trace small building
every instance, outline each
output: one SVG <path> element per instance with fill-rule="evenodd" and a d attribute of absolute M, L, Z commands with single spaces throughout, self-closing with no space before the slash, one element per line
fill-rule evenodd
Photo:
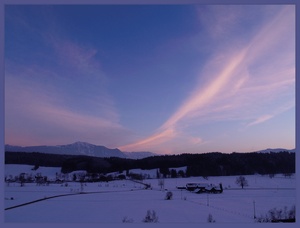
<path fill-rule="evenodd" d="M 187 183 L 186 185 L 186 189 L 189 191 L 197 193 L 221 193 L 223 192 L 223 188 L 221 183 L 218 185 L 209 184 L 205 183 Z"/>

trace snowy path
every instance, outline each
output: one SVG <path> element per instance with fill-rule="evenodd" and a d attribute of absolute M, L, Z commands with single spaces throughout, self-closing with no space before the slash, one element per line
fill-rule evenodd
<path fill-rule="evenodd" d="M 17 205 L 6 208 L 5 209 L 5 210 L 9 210 L 20 207 L 28 205 L 42 201 L 51 199 L 61 197 L 71 196 L 75 195 L 92 194 L 109 193 L 115 193 L 131 191 L 140 191 L 143 189 L 137 189 L 133 190 L 130 190 L 108 191 L 89 192 L 83 192 L 73 193 L 57 195 L 52 196 L 48 197 L 46 197 L 39 199 L 31 201 Z"/>

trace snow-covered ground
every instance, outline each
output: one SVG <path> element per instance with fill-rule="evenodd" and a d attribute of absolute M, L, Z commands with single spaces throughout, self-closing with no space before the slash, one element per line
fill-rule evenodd
<path fill-rule="evenodd" d="M 4 215 L 4 221 L 10 223 L 59 223 L 97 223 L 116 224 L 121 223 L 124 218 L 128 221 L 141 224 L 148 210 L 155 210 L 160 224 L 169 223 L 194 223 L 207 223 L 208 214 L 211 214 L 216 223 L 254 223 L 254 212 L 256 216 L 265 215 L 270 209 L 287 207 L 289 209 L 296 204 L 296 181 L 295 176 L 287 178 L 277 174 L 274 178 L 258 175 L 245 176 L 249 185 L 242 190 L 235 182 L 237 176 L 211 177 L 207 180 L 200 177 L 164 179 L 164 190 L 161 190 L 157 179 L 149 179 L 142 181 L 151 185 L 152 189 L 144 190 L 144 185 L 128 180 L 122 180 L 105 183 L 87 183 L 82 186 L 77 182 L 69 182 L 67 186 L 63 184 L 51 184 L 47 186 L 38 186 L 33 183 L 20 187 L 19 183 L 11 183 L 5 186 L 5 209 L 35 200 L 43 200 L 23 206 L 5 210 Z M 176 188 L 176 186 L 183 186 L 188 182 L 222 184 L 224 189 L 223 194 L 197 194 Z M 60 168 L 51 168 L 41 167 L 36 171 L 32 171 L 32 166 L 14 165 L 5 165 L 5 175 L 17 175 L 23 172 L 38 172 L 53 178 L 60 172 Z M 156 175 L 156 170 L 132 170 L 129 172 L 148 174 L 152 177 Z M 173 195 L 173 200 L 165 200 L 166 191 L 171 191 Z M 47 197 L 66 195 L 52 198 Z"/>

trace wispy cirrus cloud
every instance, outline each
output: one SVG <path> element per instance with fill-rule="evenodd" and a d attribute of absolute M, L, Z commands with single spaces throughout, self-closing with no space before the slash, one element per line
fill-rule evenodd
<path fill-rule="evenodd" d="M 235 41 L 229 45 L 222 46 L 219 50 L 206 64 L 204 68 L 198 75 L 202 79 L 191 94 L 166 122 L 152 135 L 135 143 L 123 146 L 122 149 L 127 150 L 133 150 L 153 147 L 167 141 L 173 142 L 182 135 L 177 132 L 181 129 L 187 128 L 207 122 L 230 120 L 235 120 L 248 121 L 247 127 L 262 123 L 287 110 L 286 102 L 290 103 L 289 108 L 294 107 L 295 63 L 294 57 L 295 55 L 295 26 L 294 22 L 295 18 L 294 9 L 291 5 L 282 8 L 272 19 L 268 21 L 258 30 L 250 41 L 243 40 L 234 45 Z M 230 20 L 226 22 L 226 26 L 233 26 L 239 15 L 233 15 Z M 222 15 L 213 15 L 222 23 L 221 19 Z M 223 31 L 216 31 L 216 36 Z M 199 142 L 206 142 L 202 138 Z M 273 112 L 269 110 L 277 110 Z"/>
<path fill-rule="evenodd" d="M 254 121 L 248 124 L 247 126 L 250 126 L 262 123 L 274 117 L 275 116 L 271 115 L 267 114 L 268 115 L 264 115 L 259 117 Z"/>
<path fill-rule="evenodd" d="M 150 92 L 145 94 L 145 86 L 134 80 L 120 80 L 128 85 L 123 93 L 122 83 L 109 86 L 110 80 L 103 71 L 101 59 L 104 42 L 111 45 L 118 39 L 113 42 L 106 41 L 102 35 L 109 37 L 117 34 L 118 30 L 110 34 L 111 28 L 100 26 L 95 30 L 95 36 L 76 35 L 80 28 L 63 28 L 74 15 L 66 17 L 61 13 L 70 12 L 67 8 L 58 11 L 54 10 L 41 11 L 38 17 L 28 15 L 26 6 L 19 14 L 27 16 L 18 19 L 11 30 L 13 34 L 23 34 L 19 36 L 11 35 L 12 40 L 7 47 L 6 72 L 6 127 L 6 143 L 17 142 L 21 145 L 32 145 L 36 143 L 56 144 L 68 141 L 81 140 L 113 147 L 123 145 L 120 149 L 129 151 L 144 150 L 167 153 L 186 150 L 195 152 L 205 144 L 212 145 L 214 140 L 224 139 L 223 135 L 231 136 L 242 128 L 247 135 L 255 126 L 264 124 L 286 111 L 295 108 L 295 14 L 293 6 L 258 6 L 254 8 L 246 6 L 213 6 L 199 8 L 199 30 L 195 32 L 193 23 L 188 33 L 174 37 L 178 53 L 185 53 L 181 58 L 168 59 L 170 69 L 180 70 L 169 79 L 175 79 L 172 88 L 180 87 L 182 77 L 188 80 L 199 78 L 192 90 L 188 91 L 182 100 L 181 96 L 191 84 L 187 84 L 180 89 L 180 93 L 170 95 L 169 102 L 164 103 L 163 99 L 157 101 L 151 94 L 152 85 L 148 87 Z M 167 83 L 168 78 L 161 77 L 165 63 L 163 58 L 157 65 L 162 65 L 155 70 L 149 69 L 149 62 L 143 60 L 147 66 L 141 66 L 126 64 L 113 64 L 123 60 L 116 58 L 123 50 L 116 48 L 105 60 L 105 69 L 112 73 L 115 82 L 126 74 L 131 74 L 137 66 L 140 79 L 149 72 L 153 73 L 153 79 L 163 79 L 166 86 L 157 86 L 157 90 L 164 88 L 169 89 Z M 136 104 L 134 96 L 127 97 L 126 91 L 135 86 L 139 89 L 140 100 L 146 94 L 146 100 L 139 105 L 127 105 Z M 136 129 L 140 129 L 144 137 L 134 135 L 122 126 L 121 121 L 128 126 L 134 122 Z M 145 129 L 152 123 L 160 123 L 151 134 L 145 134 Z M 159 105 L 163 105 L 166 111 L 161 115 L 146 115 L 150 112 L 159 111 Z M 124 114 L 123 119 L 112 95 L 119 99 L 123 96 L 120 108 Z M 183 74 L 181 79 L 179 73 L 184 69 L 199 73 L 191 75 Z M 87 31 L 91 28 L 82 21 L 81 29 Z M 22 41 L 23 37 L 34 42 L 25 45 Z M 141 60 L 150 59 L 145 51 L 145 56 L 138 56 Z M 15 21 L 14 13 L 10 13 L 9 21 Z M 181 100 L 174 112 L 174 105 L 177 99 Z M 229 145 L 233 141 L 227 141 L 218 147 Z M 174 42 L 169 42 L 168 48 L 172 49 Z M 35 18 L 45 18 L 38 22 L 34 22 Z M 194 20 L 193 15 L 189 12 L 189 19 Z M 112 94 L 108 88 L 115 88 Z M 157 47 L 159 54 L 164 51 Z M 148 117 L 157 119 L 147 121 Z M 134 51 L 134 55 L 142 52 Z M 199 60 L 199 64 L 195 64 L 195 60 Z M 145 122 L 137 122 L 143 118 Z M 135 119 L 136 113 L 140 118 Z M 269 9 L 264 16 L 265 9 Z M 160 40 L 165 44 L 167 40 Z M 235 129 L 230 129 L 233 124 Z M 164 120 L 159 119 L 164 116 Z"/>
<path fill-rule="evenodd" d="M 201 24 L 206 30 L 211 38 L 214 39 L 218 39 L 223 38 L 230 34 L 235 27 L 239 20 L 242 13 L 242 7 L 237 5 L 217 5 L 215 6 L 211 5 L 207 5 L 209 6 L 202 7 L 198 7 L 197 9 L 197 13 L 199 20 Z"/>
<path fill-rule="evenodd" d="M 100 60 L 96 58 L 98 50 L 92 47 L 83 44 L 79 44 L 72 40 L 67 38 L 63 38 L 58 35 L 52 35 L 48 37 L 50 45 L 54 48 L 54 52 L 58 59 L 57 64 L 63 65 L 65 67 L 69 69 L 73 69 L 82 72 L 81 77 L 88 78 L 92 77 L 96 77 L 104 82 L 107 78 L 101 69 L 101 64 Z"/>
<path fill-rule="evenodd" d="M 66 32 L 61 24 L 61 18 L 57 16 L 55 7 L 49 6 L 40 6 L 36 7 L 13 7 L 9 8 L 6 19 L 8 27 L 16 32 L 23 32 L 25 37 L 33 39 L 32 43 L 25 44 L 20 37 L 16 35 L 11 38 L 13 45 L 6 57 L 5 78 L 5 139 L 7 143 L 23 145 L 54 144 L 77 141 L 77 140 L 114 147 L 125 142 L 130 133 L 128 130 L 121 126 L 119 114 L 113 99 L 108 90 L 108 77 L 102 69 L 101 61 L 97 56 L 100 49 L 75 39 Z M 31 9 L 34 15 L 27 14 Z M 32 21 L 39 17 L 40 21 Z"/>
<path fill-rule="evenodd" d="M 53 33 L 51 37 L 45 35 L 46 43 L 51 45 L 53 51 L 37 54 L 46 58 L 41 63 L 39 58 L 24 64 L 7 59 L 6 64 L 5 106 L 6 120 L 6 143 L 25 145 L 33 145 L 36 143 L 43 143 L 51 142 L 56 143 L 65 140 L 71 141 L 78 140 L 87 141 L 92 143 L 115 147 L 125 141 L 127 137 L 130 133 L 119 123 L 119 115 L 113 99 L 110 95 L 107 89 L 108 78 L 102 70 L 100 61 L 96 57 L 97 50 L 75 42 L 66 38 L 58 38 L 58 34 Z M 55 134 L 52 132 L 56 129 L 61 129 Z"/>
<path fill-rule="evenodd" d="M 47 144 L 52 143 L 58 144 L 59 142 L 63 143 L 67 140 L 71 142 L 78 140 L 85 140 L 92 143 L 110 146 L 114 146 L 126 139 L 125 135 L 129 135 L 129 131 L 120 125 L 114 116 L 108 117 L 96 113 L 92 115 L 75 111 L 64 105 L 63 98 L 55 90 L 48 88 L 46 93 L 44 85 L 37 82 L 28 83 L 23 80 L 13 78 L 8 76 L 6 82 L 6 98 L 5 102 L 6 122 L 5 120 L 6 127 L 5 131 L 6 139 L 6 143 L 25 145 L 34 145 L 43 143 Z"/>
<path fill-rule="evenodd" d="M 217 73 L 217 76 L 214 75 L 215 79 L 205 85 L 205 87 L 199 88 L 195 91 L 171 117 L 161 126 L 155 134 L 145 139 L 132 144 L 121 147 L 121 149 L 126 150 L 132 150 L 146 145 L 151 147 L 158 144 L 161 144 L 162 141 L 168 141 L 172 139 L 177 135 L 175 130 L 178 126 L 179 122 L 183 120 L 188 119 L 198 110 L 204 108 L 217 96 L 219 92 L 225 88 L 234 74 L 233 74 L 236 69 L 240 64 L 246 54 L 246 50 L 242 50 L 242 51 L 232 57 L 221 71 Z"/>
<path fill-rule="evenodd" d="M 63 75 L 64 83 L 68 83 L 70 89 L 66 95 L 67 98 L 72 99 L 72 97 L 78 98 L 75 102 L 82 105 L 82 110 L 95 109 L 98 113 L 100 112 L 107 117 L 110 118 L 114 117 L 117 122 L 119 118 L 118 112 L 115 106 L 114 100 L 107 88 L 109 84 L 109 79 L 103 71 L 101 65 L 101 61 L 95 55 L 99 52 L 94 48 L 78 44 L 70 40 L 57 38 L 52 40 L 56 55 L 57 55 L 61 73 L 64 74 L 65 70 L 67 75 Z"/>

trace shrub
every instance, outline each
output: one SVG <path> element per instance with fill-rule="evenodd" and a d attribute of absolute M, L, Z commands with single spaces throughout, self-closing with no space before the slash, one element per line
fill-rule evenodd
<path fill-rule="evenodd" d="M 144 223 L 157 223 L 158 221 L 158 216 L 157 216 L 155 211 L 154 210 L 150 211 L 152 210 L 148 210 L 146 215 L 144 219 L 143 220 Z"/>
<path fill-rule="evenodd" d="M 256 218 L 256 222 L 262 223 L 275 222 L 295 222 L 295 206 L 294 204 L 288 212 L 287 207 L 285 207 L 282 209 L 272 208 L 274 209 L 269 210 L 267 214 L 264 216 L 263 216 Z"/>
<path fill-rule="evenodd" d="M 165 200 L 166 199 L 167 200 L 171 200 L 173 196 L 173 193 L 170 191 L 169 190 L 166 194 Z"/>
<path fill-rule="evenodd" d="M 209 213 L 207 220 L 208 223 L 215 223 L 215 220 L 214 220 L 212 215 L 210 214 Z"/>
<path fill-rule="evenodd" d="M 133 223 L 133 219 L 130 218 L 129 220 L 126 215 L 122 220 L 123 223 Z"/>

